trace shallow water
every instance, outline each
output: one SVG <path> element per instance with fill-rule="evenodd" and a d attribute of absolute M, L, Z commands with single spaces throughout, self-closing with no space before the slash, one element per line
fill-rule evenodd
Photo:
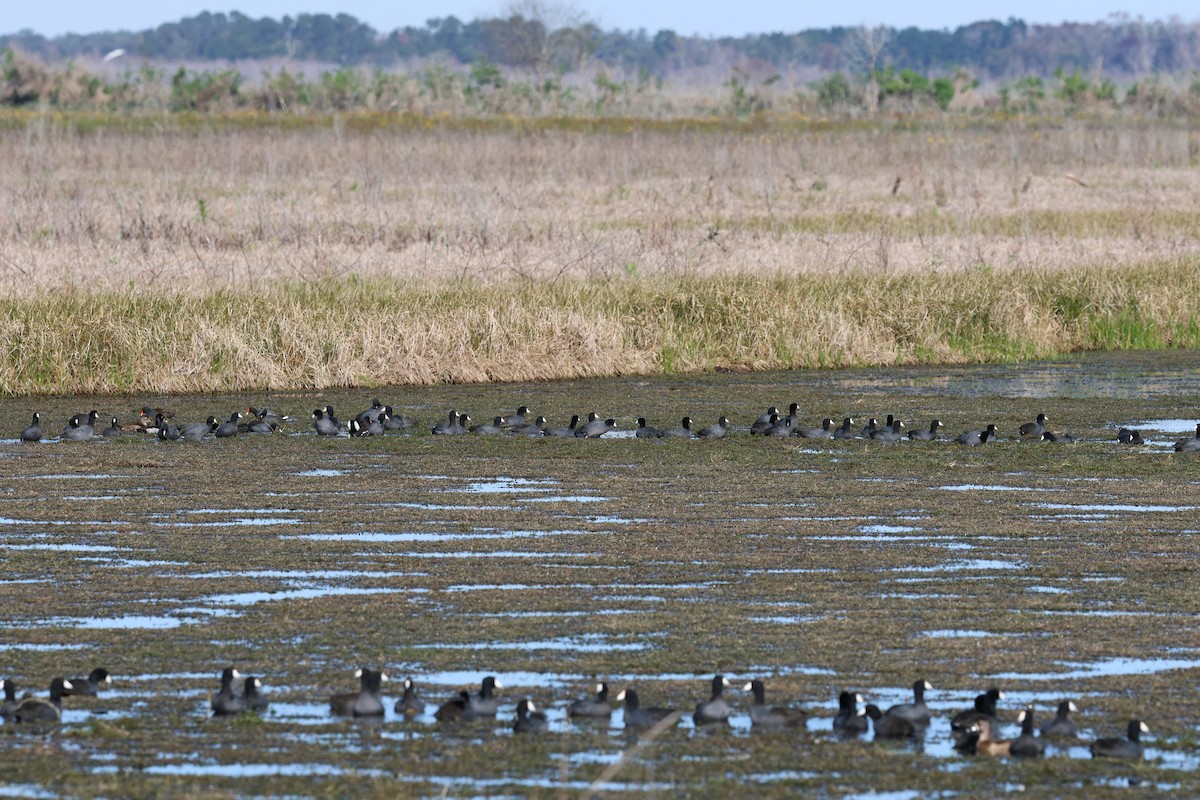
<path fill-rule="evenodd" d="M 680 725 L 633 753 L 602 791 L 632 796 L 694 793 L 723 780 L 769 796 L 972 796 L 984 766 L 953 751 L 947 719 L 993 681 L 1003 686 L 1007 736 L 1017 708 L 1032 702 L 1043 721 L 1063 696 L 1076 698 L 1085 736 L 1107 735 L 1152 697 L 1151 781 L 1188 796 L 1200 790 L 1189 748 L 1200 709 L 1193 697 L 1200 647 L 1187 624 L 1200 606 L 1188 576 L 1200 545 L 1189 519 L 1200 460 L 1108 441 L 1120 419 L 1143 420 L 1147 430 L 1169 435 L 1200 389 L 1194 368 L 1168 358 L 1161 370 L 1141 356 L 1014 366 L 767 375 L 741 374 L 503 387 L 441 387 L 402 392 L 430 420 L 449 407 L 508 407 L 512 396 L 544 394 L 565 406 L 677 419 L 680 402 L 698 417 L 795 399 L 817 419 L 854 404 L 853 415 L 940 416 L 953 431 L 993 417 L 1006 433 L 1041 409 L 1087 439 L 1073 449 L 1002 441 L 991 447 L 762 440 L 739 433 L 722 442 L 649 443 L 616 437 L 586 442 L 497 437 L 438 440 L 424 432 L 374 441 L 318 439 L 301 425 L 294 434 L 174 448 L 133 438 L 100 446 L 0 444 L 15 479 L 0 487 L 0 617 L 9 672 L 21 686 L 45 686 L 52 669 L 79 675 L 101 661 L 132 673 L 99 700 L 67 700 L 68 749 L 51 761 L 26 737 L 11 737 L 23 764 L 16 785 L 38 787 L 39 769 L 69 776 L 64 795 L 85 796 L 102 777 L 107 796 L 165 791 L 283 796 L 348 794 L 364 777 L 395 793 L 465 796 L 581 793 L 636 743 L 620 707 L 597 724 L 566 719 L 564 708 L 601 678 L 685 713 Z M 936 720 L 921 745 L 835 741 L 829 729 L 838 690 L 851 686 L 882 707 L 909 700 L 918 673 L 927 673 Z M 272 706 L 260 719 L 211 720 L 207 704 L 223 665 L 263 676 Z M 355 665 L 386 665 L 385 718 L 377 724 L 330 718 L 328 696 L 349 689 Z M 497 722 L 442 726 L 431 715 L 440 703 L 492 673 L 505 685 Z M 1084 742 L 1063 749 L 1062 783 L 996 783 L 998 792 L 1053 797 L 1122 777 L 1091 761 Z M 769 701 L 809 712 L 804 733 L 765 734 L 752 728 L 741 684 L 751 676 L 767 681 Z M 726 730 L 696 729 L 689 716 L 716 670 L 731 676 L 731 723 Z M 515 702 L 526 695 L 548 712 L 550 733 L 540 741 L 511 734 Z M 403 720 L 390 710 L 406 674 L 418 680 L 425 713 Z M 163 398 L 187 415 L 248 398 Z M 28 401 L 0 400 L 0 420 L 28 420 Z M 318 405 L 318 398 L 296 394 L 271 399 L 281 407 Z M 363 402 L 355 393 L 331 393 L 327 400 L 349 409 Z"/>

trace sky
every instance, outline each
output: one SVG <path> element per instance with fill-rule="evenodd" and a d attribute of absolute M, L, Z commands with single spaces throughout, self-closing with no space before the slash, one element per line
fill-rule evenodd
<path fill-rule="evenodd" d="M 1150 21 L 1178 17 L 1187 22 L 1200 22 L 1200 8 L 1195 0 L 1042 0 L 977 0 L 971 4 L 955 0 L 924 0 L 918 3 L 903 3 L 892 0 L 863 0 L 846 4 L 808 0 L 655 0 L 533 0 L 549 7 L 575 9 L 605 29 L 657 31 L 666 28 L 683 35 L 717 36 L 855 25 L 913 26 L 932 29 L 950 28 L 984 19 L 1020 18 L 1029 23 L 1092 22 L 1107 20 L 1111 14 L 1124 13 Z M 428 18 L 454 15 L 465 21 L 481 17 L 500 16 L 517 4 L 514 0 L 310 0 L 244 0 L 234 5 L 220 5 L 230 0 L 126 0 L 114 4 L 87 0 L 50 0 L 46 3 L 3 0 L 0 4 L 0 34 L 29 29 L 47 36 L 115 30 L 140 30 L 206 11 L 238 11 L 253 17 L 293 15 L 300 13 L 349 13 L 384 33 L 405 25 L 422 26 Z"/>

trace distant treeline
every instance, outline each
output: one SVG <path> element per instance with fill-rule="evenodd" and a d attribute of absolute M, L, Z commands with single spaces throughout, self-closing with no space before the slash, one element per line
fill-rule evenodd
<path fill-rule="evenodd" d="M 1018 19 L 978 22 L 951 30 L 840 27 L 717 38 L 682 36 L 671 30 L 605 31 L 586 19 L 544 20 L 519 14 L 464 22 L 453 16 L 428 20 L 424 27 L 405 27 L 383 34 L 350 15 L 311 14 L 255 19 L 240 13 L 204 13 L 144 31 L 63 35 L 52 39 L 27 31 L 0 37 L 0 49 L 9 47 L 50 62 L 101 55 L 120 48 L 134 58 L 156 61 L 255 60 L 283 58 L 348 66 L 362 65 L 386 67 L 437 58 L 464 65 L 481 63 L 564 73 L 595 65 L 661 77 L 712 66 L 727 71 L 731 65 L 780 71 L 801 69 L 860 72 L 884 68 L 948 74 L 963 68 L 980 77 L 1000 79 L 1021 75 L 1049 76 L 1061 68 L 1128 78 L 1157 73 L 1189 73 L 1200 68 L 1200 23 L 1146 21 L 1116 17 L 1105 23 L 1030 25 Z"/>

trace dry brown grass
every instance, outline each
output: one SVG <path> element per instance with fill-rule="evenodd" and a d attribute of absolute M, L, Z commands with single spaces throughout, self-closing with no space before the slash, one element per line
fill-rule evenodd
<path fill-rule="evenodd" d="M 1068 349 L 1194 345 L 1198 339 L 1193 281 L 1200 188 L 1192 175 L 1200 134 L 1170 126 L 1058 127 L 803 130 L 778 126 L 746 131 L 518 132 L 390 129 L 358 134 L 339 121 L 328 129 L 191 129 L 166 121 L 161 131 L 138 133 L 103 127 L 82 135 L 49 117 L 1 135 L 0 192 L 9 213 L 0 220 L 0 285 L 7 293 L 2 391 L 201 391 L 214 389 L 529 379 L 717 368 L 775 368 L 1024 358 Z"/>

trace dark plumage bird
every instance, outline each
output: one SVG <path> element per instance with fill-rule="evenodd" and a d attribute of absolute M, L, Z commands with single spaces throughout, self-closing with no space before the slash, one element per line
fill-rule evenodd
<path fill-rule="evenodd" d="M 239 433 L 239 428 L 238 424 L 243 415 L 240 411 L 236 411 L 230 416 L 228 420 L 220 424 L 213 432 L 214 436 L 218 438 L 226 438 L 235 436 Z"/>
<path fill-rule="evenodd" d="M 220 423 L 215 416 L 209 416 L 206 422 L 195 422 L 182 424 L 179 428 L 184 439 L 190 441 L 202 441 L 206 435 L 216 430 Z"/>
<path fill-rule="evenodd" d="M 831 439 L 834 435 L 834 420 L 830 418 L 824 418 L 820 427 L 795 427 L 795 435 L 803 438 L 814 439 Z"/>
<path fill-rule="evenodd" d="M 710 699 L 697 704 L 693 717 L 694 723 L 698 725 L 717 723 L 727 723 L 733 711 L 723 696 L 723 689 L 729 685 L 729 681 L 722 675 L 715 675 L 711 681 L 711 692 Z"/>
<path fill-rule="evenodd" d="M 65 440 L 86 441 L 93 438 L 95 431 L 95 424 L 98 418 L 98 412 L 93 410 L 86 416 L 86 421 L 79 415 L 75 415 L 69 420 L 68 425 L 63 431 L 60 437 Z"/>
<path fill-rule="evenodd" d="M 973 708 L 959 712 L 951 720 L 951 730 L 964 731 L 979 719 L 987 718 L 997 724 L 996 709 L 998 701 L 1004 697 L 1003 693 L 994 686 L 975 698 Z"/>
<path fill-rule="evenodd" d="M 865 716 L 871 720 L 874 728 L 875 738 L 914 738 L 917 734 L 917 727 L 908 719 L 883 713 L 875 704 L 866 704 L 865 709 Z"/>
<path fill-rule="evenodd" d="M 385 710 L 382 701 L 381 683 L 389 679 L 382 671 L 365 668 L 359 668 L 354 674 L 360 681 L 360 691 L 332 695 L 330 700 L 331 712 L 336 715 L 360 717 L 384 716 Z"/>
<path fill-rule="evenodd" d="M 878 422 L 876 418 L 870 418 L 865 426 L 861 430 L 859 433 L 860 438 L 870 439 L 875 430 L 878 428 Z"/>
<path fill-rule="evenodd" d="M 993 424 L 988 424 L 986 428 L 982 430 L 973 430 L 965 432 L 955 439 L 958 443 L 967 446 L 977 446 L 990 440 L 996 436 L 996 426 Z"/>
<path fill-rule="evenodd" d="M 1064 433 L 1056 434 L 1047 430 L 1042 433 L 1041 440 L 1054 443 L 1065 444 L 1073 444 L 1077 442 L 1076 437 L 1069 433 Z"/>
<path fill-rule="evenodd" d="M 775 438 L 785 438 L 793 436 L 793 424 L 790 417 L 777 418 L 775 423 L 766 431 L 764 435 Z"/>
<path fill-rule="evenodd" d="M 313 420 L 313 426 L 319 436 L 337 436 L 341 427 L 335 423 L 336 422 L 326 416 L 324 409 L 316 409 L 312 412 Z"/>
<path fill-rule="evenodd" d="M 474 719 L 474 716 L 470 715 L 470 693 L 463 689 L 454 697 L 442 704 L 434 714 L 435 718 L 441 722 L 452 722 L 462 720 Z"/>
<path fill-rule="evenodd" d="M 933 441 L 941 437 L 938 431 L 943 425 L 940 420 L 935 419 L 931 422 L 930 426 L 926 431 L 925 429 L 913 430 L 907 434 L 909 439 L 915 441 Z"/>
<path fill-rule="evenodd" d="M 1191 452 L 1200 451 L 1200 425 L 1198 423 L 1195 436 L 1182 439 L 1175 443 L 1174 448 L 1175 452 Z"/>
<path fill-rule="evenodd" d="M 532 421 L 527 421 L 523 423 L 513 425 L 509 430 L 513 435 L 521 435 L 529 437 L 539 437 L 544 435 L 544 431 L 548 421 L 544 415 L 539 415 Z"/>
<path fill-rule="evenodd" d="M 662 432 L 662 438 L 694 438 L 695 434 L 692 430 L 692 421 L 690 416 L 684 416 L 679 426 L 668 428 Z"/>
<path fill-rule="evenodd" d="M 841 427 L 833 432 L 833 439 L 851 439 L 855 438 L 855 435 L 851 429 L 851 427 L 854 423 L 853 419 L 849 417 L 843 419 Z"/>
<path fill-rule="evenodd" d="M 371 422 L 378 420 L 380 415 L 384 412 L 385 407 L 379 399 L 375 397 L 370 408 L 357 414 L 355 419 L 364 427 Z"/>
<path fill-rule="evenodd" d="M 22 431 L 20 435 L 20 440 L 24 442 L 38 442 L 42 437 L 42 431 L 40 425 L 40 413 L 36 412 L 32 415 L 32 423 Z"/>
<path fill-rule="evenodd" d="M 573 701 L 567 708 L 567 716 L 593 718 L 609 718 L 613 710 L 608 701 L 609 689 L 606 682 L 598 682 L 595 687 L 595 696 L 590 698 L 583 698 Z"/>
<path fill-rule="evenodd" d="M 462 431 L 463 427 L 461 423 L 462 415 L 454 409 L 448 412 L 447 419 L 437 422 L 431 427 L 431 435 L 456 435 Z"/>
<path fill-rule="evenodd" d="M 499 707 L 499 700 L 494 691 L 504 686 L 493 676 L 487 676 L 482 680 L 479 692 L 471 694 L 469 700 L 469 710 L 473 716 L 495 716 Z"/>
<path fill-rule="evenodd" d="M 1011 754 L 1016 757 L 1041 757 L 1044 752 L 1044 743 L 1034 735 L 1034 710 L 1032 705 L 1019 712 L 1018 721 L 1021 725 L 1021 734 L 1012 743 Z"/>
<path fill-rule="evenodd" d="M 545 436 L 555 438 L 573 438 L 579 422 L 579 415 L 572 415 L 569 425 L 567 427 L 547 428 L 543 431 Z"/>
<path fill-rule="evenodd" d="M 493 435 L 502 433 L 504 429 L 503 422 L 503 417 L 499 416 L 495 416 L 492 423 L 483 423 L 471 427 L 469 432 L 479 435 Z"/>
<path fill-rule="evenodd" d="M 91 671 L 86 678 L 70 678 L 71 687 L 63 689 L 63 697 L 76 696 L 96 696 L 100 690 L 106 689 L 111 686 L 111 677 L 106 669 L 98 667 Z"/>
<path fill-rule="evenodd" d="M 64 692 L 73 689 L 71 682 L 65 678 L 57 677 L 50 682 L 49 689 L 49 698 L 45 699 L 34 697 L 25 698 L 13 709 L 12 718 L 16 723 L 32 723 L 45 722 L 56 723 L 61 720 L 61 702 Z"/>
<path fill-rule="evenodd" d="M 124 435 L 124 431 L 118 422 L 118 418 L 114 416 L 110 418 L 110 425 L 100 432 L 102 436 L 109 437 L 115 437 Z"/>
<path fill-rule="evenodd" d="M 398 414 L 394 411 L 392 406 L 388 405 L 384 409 L 387 419 L 383 421 L 385 429 L 392 431 L 399 430 L 406 431 L 414 427 L 419 424 L 419 420 L 415 417 L 402 414 Z"/>
<path fill-rule="evenodd" d="M 11 718 L 19 704 L 16 699 L 16 685 L 9 679 L 0 679 L 0 690 L 3 690 L 3 699 L 0 703 L 0 718 L 6 719 Z"/>
<path fill-rule="evenodd" d="M 176 441 L 182 438 L 179 428 L 160 415 L 155 418 L 155 428 L 159 439 L 163 441 Z"/>
<path fill-rule="evenodd" d="M 1140 741 L 1140 734 L 1150 732 L 1145 723 L 1137 719 L 1133 719 L 1128 723 L 1126 738 L 1119 737 L 1101 738 L 1091 744 L 1090 749 L 1093 758 L 1102 757 L 1110 758 L 1139 760 L 1143 758 L 1144 748 Z"/>
<path fill-rule="evenodd" d="M 644 439 L 659 438 L 662 436 L 662 431 L 654 427 L 648 425 L 644 417 L 637 418 L 638 427 L 635 433 L 635 437 Z"/>
<path fill-rule="evenodd" d="M 924 692 L 933 688 L 926 680 L 921 679 L 914 682 L 913 686 L 914 702 L 890 706 L 885 713 L 888 716 L 898 717 L 909 721 L 920 728 L 928 725 L 932 715 L 924 699 Z"/>
<path fill-rule="evenodd" d="M 637 692 L 632 689 L 625 689 L 618 694 L 616 700 L 624 702 L 624 727 L 631 728 L 650 727 L 677 713 L 674 709 L 661 707 L 641 707 Z"/>
<path fill-rule="evenodd" d="M 777 407 L 772 406 L 751 425 L 750 432 L 751 435 L 765 435 L 770 428 L 775 425 L 779 417 L 779 411 Z"/>
<path fill-rule="evenodd" d="M 1144 444 L 1144 441 L 1139 430 L 1136 430 L 1123 427 L 1119 429 L 1117 439 L 1119 443 L 1123 444 L 1140 445 Z"/>
<path fill-rule="evenodd" d="M 404 693 L 401 699 L 396 702 L 394 709 L 396 713 L 405 716 L 416 716 L 424 713 L 424 703 L 420 698 L 414 682 L 411 678 L 405 678 L 403 685 Z"/>
<path fill-rule="evenodd" d="M 1031 440 L 1041 440 L 1048 418 L 1044 413 L 1039 413 L 1035 421 L 1022 424 L 1018 431 L 1021 438 Z"/>
<path fill-rule="evenodd" d="M 577 438 L 599 438 L 616 427 L 616 421 L 612 417 L 605 420 L 593 419 L 582 426 L 575 429 L 574 436 Z"/>
<path fill-rule="evenodd" d="M 233 681 L 241 677 L 239 672 L 234 667 L 227 667 L 222 672 L 220 689 L 218 693 L 212 697 L 210 705 L 215 715 L 234 715 L 245 711 L 247 707 L 244 696 L 235 693 L 233 687 Z"/>
<path fill-rule="evenodd" d="M 833 721 L 833 730 L 840 735 L 849 736 L 856 736 L 867 732 L 870 724 L 866 711 L 857 709 L 857 703 L 862 702 L 863 698 L 861 694 L 846 691 L 842 691 L 839 696 L 839 710 Z"/>
<path fill-rule="evenodd" d="M 876 429 L 871 435 L 871 440 L 883 443 L 894 443 L 900 441 L 903 437 L 901 430 L 904 426 L 902 421 L 893 419 L 888 425 Z"/>
<path fill-rule="evenodd" d="M 1058 705 L 1055 718 L 1047 722 L 1041 727 L 1040 732 L 1043 737 L 1077 737 L 1077 727 L 1074 721 L 1070 719 L 1069 714 L 1078 711 L 1077 706 L 1071 700 L 1063 700 Z"/>
<path fill-rule="evenodd" d="M 522 405 L 517 410 L 516 414 L 512 415 L 507 415 L 500 417 L 501 425 L 506 428 L 518 427 L 526 425 L 526 416 L 530 413 L 530 409 L 526 406 Z"/>
<path fill-rule="evenodd" d="M 342 421 L 337 417 L 333 407 L 331 405 L 327 405 L 322 409 L 326 419 L 330 420 L 335 427 L 340 430 L 343 426 Z"/>
<path fill-rule="evenodd" d="M 253 677 L 246 677 L 243 683 L 243 690 L 242 699 L 246 709 L 259 712 L 267 710 L 269 706 L 269 701 L 258 692 L 262 687 L 261 678 Z"/>
<path fill-rule="evenodd" d="M 728 434 L 729 422 L 728 418 L 722 414 L 715 424 L 707 426 L 698 431 L 697 435 L 702 438 L 715 438 L 719 439 L 724 438 Z"/>
<path fill-rule="evenodd" d="M 529 733 L 543 731 L 547 726 L 547 719 L 545 714 L 537 709 L 531 700 L 523 699 L 518 704 L 516 710 L 516 719 L 513 726 L 514 733 Z"/>
<path fill-rule="evenodd" d="M 754 679 L 743 686 L 743 691 L 752 692 L 754 700 L 749 710 L 752 726 L 769 730 L 787 728 L 804 728 L 806 723 L 806 714 L 799 708 L 768 706 L 765 700 L 765 686 L 762 680 Z"/>

